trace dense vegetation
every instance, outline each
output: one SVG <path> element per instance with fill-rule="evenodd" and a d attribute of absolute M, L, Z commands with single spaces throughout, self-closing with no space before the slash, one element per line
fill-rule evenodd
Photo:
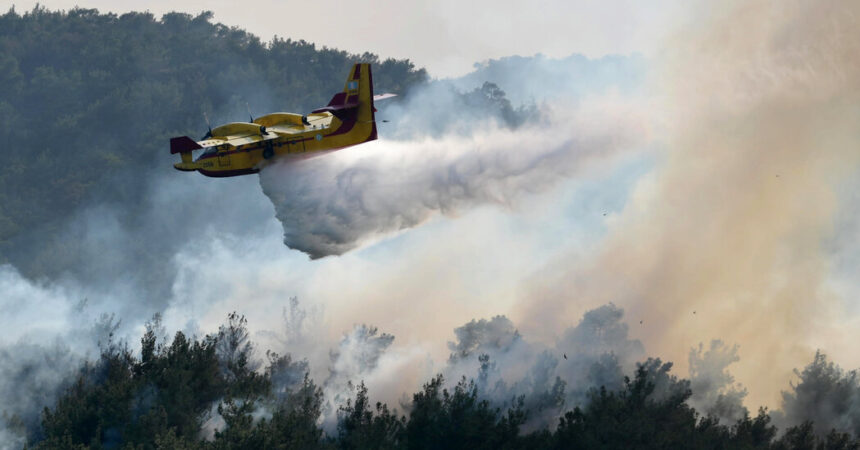
<path fill-rule="evenodd" d="M 224 204 L 217 197 L 194 197 L 198 175 L 179 174 L 171 168 L 176 158 L 168 153 L 168 138 L 184 134 L 198 138 L 206 132 L 205 112 L 213 125 L 248 119 L 248 111 L 256 115 L 276 111 L 307 111 L 324 104 L 342 87 L 349 66 L 358 60 L 372 63 L 376 91 L 402 94 L 388 105 L 407 98 L 411 87 L 427 85 L 427 73 L 407 60 L 380 60 L 375 54 L 351 54 L 299 40 L 276 38 L 266 43 L 242 30 L 212 23 L 210 12 L 194 16 L 172 12 L 158 19 L 149 13 L 103 14 L 85 8 L 56 13 L 39 7 L 22 15 L 12 10 L 0 16 L 0 264 L 10 263 L 26 277 L 55 279 L 66 275 L 85 285 L 107 285 L 120 278 L 146 293 L 142 303 L 158 308 L 169 293 L 174 273 L 165 266 L 181 246 L 194 239 Z M 479 118 L 490 111 L 506 124 L 516 127 L 531 110 L 514 108 L 497 85 L 489 83 L 462 92 L 441 88 L 435 90 Z M 165 183 L 174 183 L 177 201 L 193 201 L 199 214 L 184 210 L 181 216 L 154 202 Z M 434 114 L 416 122 L 420 128 L 443 130 L 453 117 L 447 109 L 435 108 Z M 219 189 L 229 189 L 237 180 L 218 180 Z M 249 221 L 234 227 L 237 233 L 248 234 Z M 87 223 L 88 212 L 95 210 L 95 227 Z M 383 133 L 395 135 L 392 124 Z"/>
<path fill-rule="evenodd" d="M 441 375 L 430 380 L 417 392 L 403 414 L 381 403 L 372 404 L 363 382 L 354 388 L 354 397 L 338 408 L 337 432 L 325 434 L 318 424 L 324 407 L 322 391 L 308 376 L 306 361 L 293 361 L 289 355 L 266 354 L 268 365 L 262 371 L 256 365 L 244 318 L 233 313 L 217 333 L 196 339 L 178 332 L 169 344 L 163 337 L 158 317 L 149 322 L 138 353 L 119 343 L 105 344 L 99 360 L 86 365 L 55 406 L 44 410 L 41 429 L 29 430 L 33 448 L 135 448 L 206 449 L 239 448 L 421 449 L 572 448 L 597 449 L 618 448 L 763 449 L 858 449 L 860 442 L 843 432 L 816 433 L 812 421 L 788 429 L 780 438 L 765 409 L 729 425 L 722 425 L 715 417 L 702 417 L 686 403 L 691 394 L 688 382 L 670 375 L 671 364 L 652 359 L 638 365 L 636 372 L 616 392 L 603 388 L 591 390 L 586 406 L 569 409 L 551 429 L 522 430 L 530 413 L 520 398 L 504 411 L 480 396 L 476 381 L 464 379 L 448 390 Z M 852 378 L 834 377 L 833 367 L 820 354 L 803 373 L 794 395 L 828 377 L 845 389 Z"/>
<path fill-rule="evenodd" d="M 62 265 L 64 244 L 45 246 L 45 237 L 54 237 L 74 210 L 90 200 L 129 206 L 140 204 L 153 168 L 171 166 L 166 144 L 171 136 L 188 135 L 199 137 L 205 130 L 204 111 L 214 124 L 248 119 L 246 103 L 255 114 L 277 111 L 306 111 L 325 104 L 333 93 L 341 89 L 350 64 L 358 60 L 372 62 L 377 89 L 398 93 L 426 79 L 426 73 L 406 60 L 383 60 L 372 54 L 355 55 L 301 41 L 277 38 L 266 44 L 245 31 L 211 22 L 211 12 L 194 16 L 178 13 L 165 14 L 159 21 L 151 13 L 103 14 L 85 8 L 55 13 L 39 7 L 21 16 L 12 9 L 0 17 L 0 229 L 0 262 L 11 262 L 28 276 L 53 275 L 75 264 Z M 133 208 L 129 208 L 128 223 L 135 221 Z"/>

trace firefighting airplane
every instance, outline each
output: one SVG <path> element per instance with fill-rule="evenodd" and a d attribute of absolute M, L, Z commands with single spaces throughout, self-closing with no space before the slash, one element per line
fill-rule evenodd
<path fill-rule="evenodd" d="M 198 171 L 205 176 L 216 177 L 229 177 L 257 173 L 267 161 L 276 156 L 287 155 L 306 157 L 370 141 L 377 139 L 374 101 L 391 97 L 395 94 L 384 94 L 374 97 L 370 64 L 360 63 L 353 66 L 343 91 L 335 94 L 326 107 L 320 108 L 307 115 L 280 112 L 270 114 L 254 119 L 250 122 L 235 122 L 213 128 L 201 141 L 195 141 L 186 136 L 171 138 L 170 143 L 171 154 L 180 153 L 181 161 L 173 166 L 182 171 Z M 191 159 L 194 150 L 204 150 L 196 160 Z"/>

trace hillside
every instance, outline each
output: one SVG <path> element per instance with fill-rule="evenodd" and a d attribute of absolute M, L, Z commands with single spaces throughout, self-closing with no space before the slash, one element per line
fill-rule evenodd
<path fill-rule="evenodd" d="M 401 93 L 426 79 L 426 73 L 407 60 L 381 60 L 374 54 L 356 55 L 298 40 L 277 38 L 267 43 L 245 31 L 213 22 L 211 12 L 195 16 L 172 12 L 158 19 L 149 13 L 105 14 L 82 8 L 59 13 L 37 8 L 20 15 L 13 9 L 0 17 L 0 223 L 0 262 L 11 262 L 28 276 L 52 275 L 64 269 L 55 255 L 42 254 L 46 243 L 57 237 L 70 215 L 84 204 L 95 202 L 126 205 L 126 222 L 135 223 L 134 206 L 140 203 L 152 171 L 168 163 L 167 141 L 173 135 L 202 135 L 205 130 L 204 112 L 215 123 L 247 119 L 247 108 L 257 114 L 278 111 L 305 111 L 324 104 L 342 85 L 345 72 L 354 61 L 368 61 L 374 65 L 374 81 L 379 90 Z"/>

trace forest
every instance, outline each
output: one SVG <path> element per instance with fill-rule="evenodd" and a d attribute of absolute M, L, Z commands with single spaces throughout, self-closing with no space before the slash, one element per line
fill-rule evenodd
<path fill-rule="evenodd" d="M 319 421 L 325 407 L 322 389 L 308 375 L 306 361 L 267 352 L 264 366 L 258 363 L 244 317 L 232 312 L 217 332 L 198 339 L 178 331 L 171 340 L 166 339 L 159 315 L 148 322 L 138 349 L 109 339 L 103 343 L 100 359 L 86 363 L 56 404 L 44 409 L 40 426 L 25 431 L 32 448 L 213 449 L 254 448 L 385 449 L 629 449 L 860 449 L 860 442 L 849 432 L 818 432 L 812 419 L 778 432 L 767 410 L 761 408 L 754 417 L 747 413 L 734 423 L 722 423 L 714 415 L 702 415 L 687 404 L 691 396 L 690 382 L 671 375 L 672 364 L 651 358 L 638 364 L 635 372 L 624 376 L 620 389 L 596 388 L 589 390 L 586 403 L 580 406 L 560 405 L 558 422 L 551 427 L 528 430 L 524 427 L 533 411 L 524 406 L 524 397 L 514 398 L 506 408 L 499 408 L 481 395 L 481 375 L 461 379 L 450 389 L 441 374 L 429 380 L 401 411 L 371 399 L 365 383 L 350 384 L 354 395 L 338 408 L 336 431 L 325 433 Z M 805 407 L 816 401 L 824 410 L 832 407 L 849 417 L 850 400 L 860 395 L 860 385 L 854 372 L 843 372 L 820 353 L 799 375 L 800 380 L 786 395 L 786 409 L 813 416 L 816 411 Z M 544 392 L 545 396 L 563 394 L 565 387 L 562 381 L 559 392 Z M 486 369 L 489 356 L 478 355 Z"/>
<path fill-rule="evenodd" d="M 21 15 L 11 10 L 0 17 L 0 163 L 0 262 L 11 262 L 28 276 L 53 275 L 71 267 L 74 250 L 67 241 L 45 246 L 44 236 L 55 236 L 75 209 L 92 200 L 126 205 L 128 222 L 135 222 L 135 206 L 141 202 L 151 170 L 171 161 L 165 145 L 172 136 L 191 135 L 199 138 L 206 129 L 205 112 L 213 124 L 247 119 L 248 109 L 259 115 L 274 111 L 307 111 L 325 104 L 342 85 L 349 67 L 358 60 L 373 63 L 374 81 L 379 90 L 401 94 L 414 84 L 426 82 L 426 73 L 408 61 L 380 60 L 373 54 L 355 55 L 301 41 L 277 38 L 267 43 L 244 31 L 211 22 L 211 12 L 194 16 L 178 13 L 165 14 L 159 21 L 150 13 L 104 14 L 87 8 L 55 13 L 40 7 Z"/>
<path fill-rule="evenodd" d="M 149 13 L 103 14 L 89 8 L 57 12 L 38 7 L 21 15 L 12 9 L 0 17 L 0 149 L 0 263 L 13 264 L 24 276 L 54 278 L 68 273 L 87 283 L 100 283 L 106 271 L 101 262 L 85 258 L 84 237 L 69 224 L 92 205 L 104 205 L 116 213 L 118 224 L 137 236 L 140 244 L 128 243 L 127 255 L 137 261 L 140 286 L 145 286 L 152 302 L 164 296 L 172 275 L 162 269 L 162 262 L 173 254 L 177 245 L 188 241 L 206 221 L 189 223 L 190 217 L 165 217 L 147 221 L 147 197 L 162 181 L 163 169 L 174 162 L 166 147 L 170 137 L 188 135 L 199 139 L 207 130 L 207 117 L 212 126 L 276 111 L 307 112 L 327 103 L 333 93 L 341 90 L 348 70 L 357 61 L 372 63 L 376 91 L 406 95 L 411 88 L 428 84 L 427 72 L 407 60 L 381 59 L 372 53 L 353 54 L 303 41 L 279 38 L 266 42 L 245 31 L 213 22 L 209 11 L 197 16 L 172 12 L 158 19 Z M 470 90 L 452 92 L 464 109 L 495 116 L 513 126 L 525 120 L 530 111 L 512 107 L 503 90 L 490 82 Z M 202 199 L 208 207 L 218 202 Z M 165 234 L 155 228 L 171 229 Z"/>
<path fill-rule="evenodd" d="M 609 370 L 621 374 L 616 384 L 584 387 L 548 380 L 551 387 L 528 398 L 517 394 L 501 403 L 487 395 L 486 376 L 496 363 L 486 352 L 451 356 L 478 361 L 482 371 L 456 380 L 439 373 L 397 406 L 372 401 L 374 394 L 361 379 L 350 380 L 348 401 L 336 406 L 325 401 L 321 384 L 311 377 L 307 361 L 291 354 L 262 353 L 252 340 L 245 317 L 238 312 L 230 314 L 217 332 L 198 336 L 177 332 L 169 339 L 156 313 L 137 344 L 113 337 L 117 326 L 112 318 L 98 325 L 107 330 L 96 357 L 75 368 L 35 421 L 3 410 L 3 425 L 24 438 L 26 448 L 163 449 L 275 448 L 368 449 L 581 448 L 585 449 L 668 448 L 717 449 L 860 449 L 860 416 L 853 404 L 860 399 L 860 382 L 855 371 L 843 371 L 820 352 L 798 375 L 784 394 L 781 411 L 759 410 L 731 421 L 691 406 L 693 381 L 674 375 L 672 363 L 646 357 L 627 373 L 607 354 Z M 154 174 L 171 163 L 166 144 L 173 135 L 200 136 L 206 129 L 204 112 L 214 124 L 278 110 L 303 112 L 324 104 L 342 85 L 346 70 L 357 60 L 372 63 L 377 91 L 408 97 L 411 89 L 431 82 L 426 71 L 408 60 L 382 59 L 371 53 L 355 54 L 279 36 L 266 43 L 247 31 L 213 22 L 212 14 L 171 13 L 158 18 L 149 13 L 105 14 L 87 8 L 57 12 L 38 7 L 22 14 L 12 9 L 0 17 L 0 265 L 9 263 L 29 279 L 51 279 L 72 274 L 83 282 L 101 277 L 100 268 L 112 261 L 90 261 L 67 228 L 71 218 L 89 204 L 110 204 L 126 228 L 165 237 L 128 243 L 131 257 L 139 266 L 140 282 L 152 299 L 164 299 L 172 278 L 162 267 L 177 243 L 196 231 L 196 226 L 147 229 L 145 205 Z M 454 92 L 465 106 L 495 116 L 510 128 L 535 118 L 535 110 L 510 104 L 501 85 L 485 82 L 477 88 Z M 582 390 L 585 398 L 580 404 L 565 403 L 566 393 Z M 775 423 L 778 415 L 798 422 L 780 429 Z M 327 429 L 321 418 L 327 414 L 338 419 Z"/>

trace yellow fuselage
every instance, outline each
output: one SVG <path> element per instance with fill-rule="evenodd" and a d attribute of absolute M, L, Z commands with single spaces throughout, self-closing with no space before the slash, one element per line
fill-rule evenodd
<path fill-rule="evenodd" d="M 376 128 L 373 103 L 372 77 L 369 64 L 356 64 L 352 69 L 343 91 L 335 95 L 329 105 L 306 115 L 287 113 L 275 113 L 266 115 L 246 123 L 239 122 L 223 125 L 212 129 L 207 139 L 195 142 L 187 139 L 187 147 L 175 149 L 172 139 L 172 153 L 181 153 L 182 162 L 173 165 L 176 169 L 187 171 L 198 171 L 206 176 L 225 177 L 256 173 L 270 160 L 287 155 L 309 156 L 358 144 L 376 139 Z M 192 159 L 191 151 L 200 149 L 204 151 L 196 160 Z"/>

